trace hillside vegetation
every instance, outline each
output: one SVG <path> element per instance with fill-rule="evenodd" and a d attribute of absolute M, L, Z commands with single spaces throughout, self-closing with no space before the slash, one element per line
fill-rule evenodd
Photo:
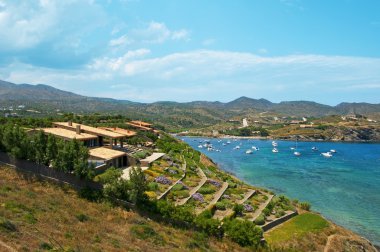
<path fill-rule="evenodd" d="M 90 202 L 79 197 L 76 192 L 69 187 L 61 187 L 51 183 L 39 180 L 22 173 L 17 173 L 11 167 L 0 166 L 0 251 L 7 251 L 7 247 L 20 251 L 41 251 L 55 249 L 69 251 L 203 251 L 207 250 L 214 251 L 245 251 L 244 249 L 226 239 L 218 240 L 195 231 L 184 230 L 160 223 L 144 217 L 133 211 L 129 211 L 100 202 Z"/>

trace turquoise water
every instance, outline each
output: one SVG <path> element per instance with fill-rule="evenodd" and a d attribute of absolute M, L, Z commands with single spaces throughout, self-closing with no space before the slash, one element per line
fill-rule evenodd
<path fill-rule="evenodd" d="M 231 145 L 222 146 L 222 142 L 227 142 L 223 139 L 220 143 L 217 139 L 208 139 L 216 149 L 220 149 L 221 153 L 198 148 L 199 142 L 206 138 L 184 138 L 185 141 L 211 158 L 223 169 L 230 172 L 250 184 L 268 188 L 279 194 L 287 195 L 288 197 L 310 202 L 313 210 L 319 212 L 327 218 L 362 235 L 376 244 L 380 244 L 380 144 L 346 143 L 318 142 L 298 142 L 298 149 L 301 153 L 301 157 L 296 157 L 290 149 L 296 143 L 285 141 L 277 141 L 279 153 L 272 153 L 271 141 L 261 140 L 239 140 L 235 142 L 231 140 Z M 334 148 L 337 152 L 332 158 L 325 158 L 319 153 L 328 151 Z M 253 146 L 259 147 L 260 150 L 250 155 L 244 153 Z M 240 150 L 232 150 L 236 145 L 240 145 Z M 317 147 L 320 151 L 311 151 L 313 146 Z"/>

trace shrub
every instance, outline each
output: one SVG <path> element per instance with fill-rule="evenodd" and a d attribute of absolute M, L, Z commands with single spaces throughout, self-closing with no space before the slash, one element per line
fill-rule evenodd
<path fill-rule="evenodd" d="M 159 188 L 158 183 L 154 182 L 149 182 L 147 186 L 149 191 L 157 191 Z"/>
<path fill-rule="evenodd" d="M 221 210 L 225 210 L 226 208 L 226 204 L 222 202 L 217 202 L 215 205 L 216 209 Z"/>
<path fill-rule="evenodd" d="M 83 214 L 78 214 L 77 216 L 76 214 L 76 218 L 81 222 L 84 222 L 89 220 L 89 217 L 87 215 Z"/>
<path fill-rule="evenodd" d="M 15 224 L 14 224 L 10 221 L 2 217 L 0 217 L 0 230 L 3 230 L 7 232 L 16 232 L 17 230 L 17 228 Z"/>
<path fill-rule="evenodd" d="M 265 208 L 262 212 L 265 216 L 269 216 L 271 212 L 268 208 Z"/>
<path fill-rule="evenodd" d="M 258 216 L 255 220 L 255 224 L 260 225 L 266 224 L 265 223 L 265 216 L 262 214 Z"/>
<path fill-rule="evenodd" d="M 172 191 L 179 191 L 183 189 L 184 187 L 182 184 L 178 183 L 176 184 L 172 187 Z"/>
<path fill-rule="evenodd" d="M 307 211 L 310 211 L 311 207 L 311 204 L 307 202 L 301 202 L 300 204 L 300 208 Z"/>
<path fill-rule="evenodd" d="M 237 216 L 241 216 L 243 212 L 244 208 L 243 205 L 237 204 L 235 204 L 233 208 L 234 214 Z"/>
<path fill-rule="evenodd" d="M 201 187 L 198 191 L 199 193 L 204 194 L 211 194 L 215 192 L 216 191 L 212 188 L 208 186 L 205 186 Z"/>
<path fill-rule="evenodd" d="M 231 239 L 232 240 L 242 246 L 248 246 L 257 247 L 260 243 L 263 233 L 262 228 L 258 227 L 253 223 L 245 220 L 243 221 L 237 219 L 233 219 L 233 220 L 228 221 L 224 224 L 224 228 L 225 232 Z"/>

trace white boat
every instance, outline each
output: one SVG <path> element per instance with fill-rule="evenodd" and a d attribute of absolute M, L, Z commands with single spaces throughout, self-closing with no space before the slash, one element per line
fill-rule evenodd
<path fill-rule="evenodd" d="M 332 156 L 331 152 L 327 152 L 325 153 L 321 153 L 321 155 L 327 158 L 333 157 Z"/>
<path fill-rule="evenodd" d="M 298 143 L 298 139 L 296 139 L 296 144 L 294 150 L 295 150 L 294 153 L 295 156 L 300 156 L 301 154 L 298 150 L 297 152 Z"/>
<path fill-rule="evenodd" d="M 331 149 L 330 151 L 331 153 L 335 153 L 338 152 L 334 149 Z"/>
<path fill-rule="evenodd" d="M 252 146 L 252 148 L 254 151 L 258 151 L 260 149 L 258 147 L 254 146 Z"/>
<path fill-rule="evenodd" d="M 291 150 L 295 150 L 295 147 L 290 147 Z"/>
<path fill-rule="evenodd" d="M 227 141 L 227 144 L 231 144 L 231 141 Z"/>
<path fill-rule="evenodd" d="M 201 145 L 199 145 L 198 148 L 203 148 L 203 146 Z"/>
<path fill-rule="evenodd" d="M 240 146 L 237 146 L 233 149 L 240 149 Z"/>
<path fill-rule="evenodd" d="M 208 151 L 212 151 L 214 149 L 212 147 L 208 147 L 207 149 Z"/>
<path fill-rule="evenodd" d="M 277 147 L 278 145 L 279 144 L 275 141 L 272 141 L 272 145 L 273 147 Z"/>
<path fill-rule="evenodd" d="M 278 153 L 279 152 L 277 148 L 273 148 L 272 151 L 274 153 Z"/>
<path fill-rule="evenodd" d="M 228 144 L 224 143 L 221 145 L 225 146 Z"/>
<path fill-rule="evenodd" d="M 248 154 L 252 154 L 254 152 L 252 150 L 248 150 L 244 153 Z"/>
<path fill-rule="evenodd" d="M 311 148 L 313 151 L 317 151 L 319 149 L 317 147 L 313 147 Z"/>

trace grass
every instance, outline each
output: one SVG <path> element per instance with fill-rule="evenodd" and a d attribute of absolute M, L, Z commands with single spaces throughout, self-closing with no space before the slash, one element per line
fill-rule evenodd
<path fill-rule="evenodd" d="M 135 212 L 126 210 L 101 202 L 90 202 L 78 196 L 77 192 L 68 187 L 61 187 L 55 184 L 29 177 L 25 178 L 25 174 L 17 173 L 11 168 L 0 166 L 0 241 L 18 251 L 26 251 L 59 250 L 61 246 L 67 251 L 200 251 L 206 248 L 210 251 L 249 251 L 225 238 L 221 240 L 210 237 L 206 239 L 197 239 L 203 235 L 195 231 L 176 228 L 144 217 Z M 0 252 L 4 248 L 0 245 Z"/>
<path fill-rule="evenodd" d="M 329 227 L 329 223 L 323 218 L 319 215 L 312 213 L 304 213 L 297 216 L 270 232 L 266 234 L 265 238 L 270 245 L 285 242 L 304 235 L 310 232 L 317 232 L 321 231 L 326 228 Z"/>

